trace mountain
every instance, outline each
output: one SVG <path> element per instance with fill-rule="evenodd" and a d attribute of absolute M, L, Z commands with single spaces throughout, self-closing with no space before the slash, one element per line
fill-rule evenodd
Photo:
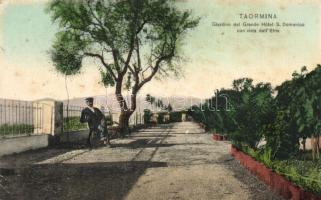
<path fill-rule="evenodd" d="M 187 109 L 193 105 L 197 105 L 201 103 L 203 99 L 192 97 L 186 97 L 172 96 L 170 97 L 155 97 L 157 101 L 158 99 L 162 101 L 165 106 L 166 106 L 170 103 L 174 111 L 177 111 Z M 106 95 L 101 95 L 93 96 L 95 106 L 100 107 L 108 108 L 111 112 L 120 112 L 119 104 L 118 103 L 115 95 L 113 94 L 108 94 L 107 98 L 106 99 Z M 146 97 L 144 96 L 138 96 L 137 99 L 137 112 L 143 112 L 144 109 L 149 109 L 155 111 L 160 110 L 160 109 L 146 101 Z M 69 105 L 72 106 L 78 106 L 82 107 L 86 106 L 85 101 L 86 96 L 82 98 L 74 98 L 69 100 Z M 130 95 L 126 95 L 128 96 L 123 96 L 126 101 L 126 102 L 130 102 Z M 64 105 L 67 105 L 67 100 L 64 100 Z"/>

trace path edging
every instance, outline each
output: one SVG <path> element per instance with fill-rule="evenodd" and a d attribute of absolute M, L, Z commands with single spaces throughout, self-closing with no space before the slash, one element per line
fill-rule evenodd
<path fill-rule="evenodd" d="M 214 132 L 212 136 L 213 140 L 218 141 L 227 141 L 228 140 L 226 136 L 224 135 L 219 134 L 215 133 Z"/>
<path fill-rule="evenodd" d="M 230 154 L 244 166 L 248 170 L 262 181 L 271 188 L 271 190 L 280 195 L 286 199 L 297 200 L 321 200 L 321 198 L 315 195 L 310 192 L 306 191 L 301 188 L 296 186 L 291 182 L 282 176 L 274 172 L 269 168 L 254 159 L 250 156 L 244 153 L 233 146 L 231 146 Z"/>

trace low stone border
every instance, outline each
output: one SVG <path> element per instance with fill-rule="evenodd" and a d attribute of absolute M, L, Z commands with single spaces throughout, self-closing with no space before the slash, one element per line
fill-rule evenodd
<path fill-rule="evenodd" d="M 25 151 L 39 149 L 48 147 L 51 139 L 50 135 L 46 134 L 41 134 L 43 135 L 37 135 L 25 136 L 10 138 L 1 139 L 0 142 L 0 157 L 6 155 L 8 155 L 16 153 L 20 153 Z"/>
<path fill-rule="evenodd" d="M 304 190 L 301 188 L 296 186 L 292 183 L 282 176 L 274 172 L 262 164 L 255 160 L 250 156 L 244 153 L 236 148 L 232 146 L 230 153 L 236 159 L 247 169 L 256 176 L 267 185 L 271 188 L 271 190 L 280 195 L 286 199 L 297 200 L 321 200 L 321 197 L 316 196 L 316 195 Z"/>
<path fill-rule="evenodd" d="M 218 141 L 227 141 L 228 140 L 226 136 L 224 135 L 219 134 L 215 133 L 214 132 L 212 138 L 213 136 L 213 140 Z"/>

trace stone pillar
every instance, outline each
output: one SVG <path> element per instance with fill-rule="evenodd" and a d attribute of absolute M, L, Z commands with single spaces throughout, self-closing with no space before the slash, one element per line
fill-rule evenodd
<path fill-rule="evenodd" d="M 152 117 L 152 121 L 156 124 L 157 124 L 158 120 L 157 121 L 158 117 L 158 114 L 156 113 L 154 113 Z"/>
<path fill-rule="evenodd" d="M 186 114 L 184 113 L 182 113 L 182 122 L 185 122 L 186 120 Z"/>
<path fill-rule="evenodd" d="M 170 114 L 165 114 L 164 117 L 164 122 L 169 122 L 170 120 Z"/>
<path fill-rule="evenodd" d="M 62 134 L 63 130 L 63 103 L 50 99 L 45 99 L 43 100 L 34 101 L 33 104 L 33 115 L 34 133 L 37 134 L 48 134 L 54 136 L 58 136 Z"/>

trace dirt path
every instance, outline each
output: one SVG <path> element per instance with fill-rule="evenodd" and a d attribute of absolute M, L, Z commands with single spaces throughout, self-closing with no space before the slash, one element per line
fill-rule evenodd
<path fill-rule="evenodd" d="M 130 138 L 112 141 L 114 148 L 102 148 L 91 150 L 84 148 L 75 148 L 66 146 L 48 149 L 0 158 L 0 168 L 10 169 L 2 173 L 6 176 L 0 177 L 0 199 L 23 199 L 32 200 L 57 199 L 61 200 L 78 199 L 106 200 L 115 199 L 200 199 L 235 199 L 239 200 L 248 199 L 279 199 L 260 182 L 245 170 L 228 154 L 230 146 L 227 142 L 215 142 L 196 124 L 189 122 L 184 122 L 145 129 L 133 134 Z"/>

